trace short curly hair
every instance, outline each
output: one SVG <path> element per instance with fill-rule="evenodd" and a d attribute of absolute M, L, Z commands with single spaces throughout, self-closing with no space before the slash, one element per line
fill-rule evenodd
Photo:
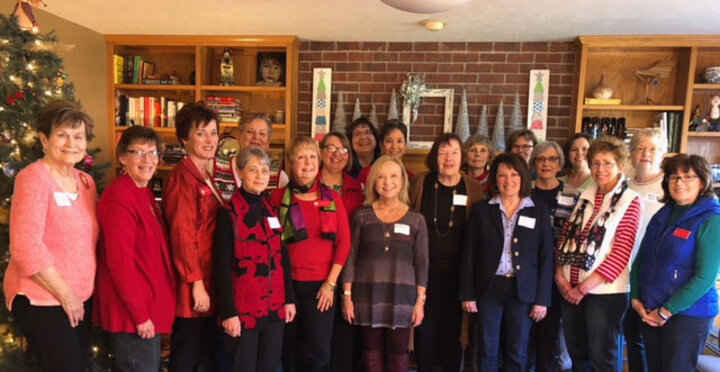
<path fill-rule="evenodd" d="M 79 104 L 68 100 L 56 100 L 49 103 L 42 108 L 37 118 L 36 125 L 37 130 L 48 138 L 50 137 L 52 131 L 57 128 L 63 126 L 70 126 L 73 128 L 77 128 L 84 124 L 86 139 L 88 142 L 94 138 L 93 130 L 94 128 L 94 120 L 84 111 L 83 111 Z"/>
<path fill-rule="evenodd" d="M 703 157 L 696 155 L 679 154 L 669 158 L 662 162 L 662 169 L 664 176 L 661 184 L 664 192 L 664 195 L 660 202 L 665 203 L 671 199 L 671 195 L 669 191 L 669 180 L 670 176 L 675 175 L 680 171 L 687 172 L 692 169 L 703 184 L 703 186 L 699 193 L 697 198 L 711 198 L 715 197 L 712 186 L 712 173 L 710 164 Z"/>
<path fill-rule="evenodd" d="M 621 167 L 627 164 L 629 157 L 629 152 L 627 147 L 623 141 L 615 137 L 606 136 L 594 141 L 590 146 L 587 153 L 587 161 L 590 166 L 592 163 L 592 159 L 598 154 L 608 152 L 612 154 L 615 159 L 617 166 Z"/>

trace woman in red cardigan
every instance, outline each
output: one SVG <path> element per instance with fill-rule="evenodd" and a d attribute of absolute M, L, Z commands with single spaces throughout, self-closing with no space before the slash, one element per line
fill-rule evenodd
<path fill-rule="evenodd" d="M 243 181 L 242 186 L 219 212 L 214 247 L 214 275 L 217 291 L 217 314 L 227 335 L 233 356 L 233 367 L 234 371 L 265 372 L 275 372 L 280 363 L 284 324 L 292 321 L 296 311 L 292 290 L 289 258 L 281 240 L 282 229 L 277 214 L 263 193 L 267 187 L 270 177 L 270 158 L 261 148 L 251 147 L 242 151 L 236 158 L 237 170 Z"/>
<path fill-rule="evenodd" d="M 212 369 L 212 355 L 216 349 L 219 330 L 215 317 L 214 296 L 212 285 L 212 253 L 217 213 L 224 203 L 207 169 L 208 163 L 214 158 L 218 142 L 218 115 L 200 103 L 185 105 L 176 115 L 176 135 L 188 154 L 173 170 L 164 186 L 163 209 L 169 229 L 174 265 L 178 273 L 176 318 L 172 331 L 170 366 L 170 372 L 193 371 L 201 367 Z"/>
<path fill-rule="evenodd" d="M 160 349 L 161 341 L 160 334 L 170 334 L 175 314 L 175 281 L 168 243 L 167 232 L 160 212 L 148 183 L 152 178 L 159 160 L 160 137 L 151 129 L 134 125 L 124 132 L 119 142 L 117 151 L 124 174 L 113 182 L 104 192 L 98 206 L 98 221 L 101 229 L 98 260 L 95 320 L 103 330 L 111 333 L 116 355 L 116 368 L 121 371 L 158 371 L 161 360 Z"/>
<path fill-rule="evenodd" d="M 339 194 L 317 181 L 320 153 L 317 143 L 309 137 L 301 136 L 294 139 L 288 154 L 291 178 L 290 186 L 275 191 L 271 197 L 272 204 L 279 208 L 280 222 L 284 229 L 282 236 L 283 244 L 287 247 L 291 263 L 291 272 L 297 308 L 297 319 L 286 328 L 283 356 L 284 370 L 319 370 L 327 368 L 330 358 L 330 348 L 335 308 L 334 301 L 338 277 L 349 255 L 351 241 L 347 213 L 342 199 Z"/>

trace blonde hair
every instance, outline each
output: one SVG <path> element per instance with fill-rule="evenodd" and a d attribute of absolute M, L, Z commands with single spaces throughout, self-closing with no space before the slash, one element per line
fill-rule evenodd
<path fill-rule="evenodd" d="M 668 147 L 668 142 L 667 138 L 665 134 L 661 129 L 657 128 L 646 128 L 640 130 L 634 135 L 632 137 L 629 146 L 631 152 L 636 150 L 642 141 L 646 139 L 650 140 L 658 146 L 658 151 L 664 155 L 667 153 Z"/>
<path fill-rule="evenodd" d="M 318 158 L 318 166 L 320 165 L 321 159 L 321 155 L 320 150 L 318 144 L 315 140 L 310 137 L 306 136 L 299 136 L 294 138 L 291 144 L 287 154 L 287 162 L 289 169 L 289 175 L 294 178 L 292 168 L 294 161 L 294 159 L 301 149 L 309 148 L 315 152 Z"/>
<path fill-rule="evenodd" d="M 401 160 L 387 155 L 383 155 L 374 162 L 369 173 L 365 190 L 365 201 L 363 205 L 370 206 L 381 197 L 380 196 L 375 189 L 375 187 L 380 167 L 384 164 L 389 162 L 397 164 L 400 168 L 402 172 L 402 178 L 403 182 L 398 196 L 400 201 L 409 206 L 409 182 L 406 170 Z"/>

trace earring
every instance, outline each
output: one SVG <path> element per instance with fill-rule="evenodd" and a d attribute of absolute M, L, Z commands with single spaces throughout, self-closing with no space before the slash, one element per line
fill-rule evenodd
<path fill-rule="evenodd" d="M 45 153 L 47 152 L 46 148 L 43 147 L 42 152 Z"/>

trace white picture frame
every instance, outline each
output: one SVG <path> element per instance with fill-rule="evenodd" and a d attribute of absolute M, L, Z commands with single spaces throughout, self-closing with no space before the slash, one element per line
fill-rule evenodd
<path fill-rule="evenodd" d="M 454 95 L 454 89 L 427 89 L 420 92 L 420 97 L 435 97 L 444 98 L 443 132 L 444 133 L 452 132 L 453 103 Z M 407 141 L 409 149 L 429 149 L 432 147 L 433 141 L 411 141 L 410 138 L 412 131 L 413 124 L 411 122 L 411 107 L 405 101 L 403 104 L 403 112 L 402 117 L 403 123 L 406 123 L 408 127 L 408 134 Z"/>

